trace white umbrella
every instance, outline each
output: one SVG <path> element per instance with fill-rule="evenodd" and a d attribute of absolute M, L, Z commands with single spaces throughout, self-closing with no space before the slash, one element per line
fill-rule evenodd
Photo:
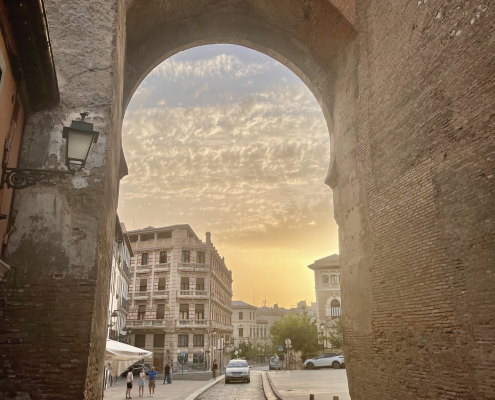
<path fill-rule="evenodd" d="M 142 349 L 113 340 L 107 339 L 105 358 L 105 367 L 110 370 L 112 376 L 118 376 L 124 372 L 129 366 L 138 361 L 145 358 L 152 358 L 153 352 Z"/>

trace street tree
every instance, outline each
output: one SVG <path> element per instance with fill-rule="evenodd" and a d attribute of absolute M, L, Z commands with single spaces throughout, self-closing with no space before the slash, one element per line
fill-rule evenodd
<path fill-rule="evenodd" d="M 343 328 L 341 315 L 329 322 L 326 340 L 329 341 L 332 346 L 332 348 L 336 348 L 341 349 L 343 345 Z"/>
<path fill-rule="evenodd" d="M 275 322 L 270 329 L 274 345 L 283 345 L 286 339 L 291 339 L 291 346 L 295 351 L 300 352 L 304 356 L 315 352 L 319 350 L 318 339 L 318 331 L 316 323 L 305 310 L 302 315 L 298 315 L 292 314 L 286 315 L 280 320 Z"/>

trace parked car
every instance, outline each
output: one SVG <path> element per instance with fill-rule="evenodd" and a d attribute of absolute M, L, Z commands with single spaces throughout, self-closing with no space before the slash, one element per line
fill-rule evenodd
<path fill-rule="evenodd" d="M 281 368 L 281 363 L 279 359 L 278 361 L 278 369 L 277 366 L 277 361 L 276 357 L 270 357 L 269 366 L 269 370 L 280 370 Z"/>
<path fill-rule="evenodd" d="M 225 374 L 225 383 L 227 384 L 233 381 L 244 381 L 248 383 L 250 382 L 250 368 L 246 360 L 239 359 L 235 359 L 230 361 L 225 368 L 226 369 Z"/>
<path fill-rule="evenodd" d="M 121 375 L 122 377 L 126 377 L 129 371 L 132 370 L 134 376 L 139 375 L 139 374 L 144 367 L 145 373 L 147 376 L 152 368 L 147 364 L 139 363 L 135 363 L 127 368 Z"/>
<path fill-rule="evenodd" d="M 334 353 L 324 353 L 326 354 L 321 354 L 313 358 L 307 359 L 304 363 L 304 368 L 312 370 L 312 369 L 327 368 L 332 368 L 336 369 L 345 368 L 344 356 L 340 354 Z"/>

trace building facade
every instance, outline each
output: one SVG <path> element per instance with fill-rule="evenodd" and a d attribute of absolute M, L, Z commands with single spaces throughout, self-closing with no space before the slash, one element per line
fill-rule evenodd
<path fill-rule="evenodd" d="M 131 278 L 130 268 L 133 251 L 125 225 L 119 221 L 117 216 L 115 231 L 115 237 L 113 246 L 112 263 L 112 270 L 110 282 L 110 295 L 108 313 L 108 338 L 126 343 L 128 342 L 127 331 L 127 318 L 129 311 L 129 304 L 128 295 Z"/>
<path fill-rule="evenodd" d="M 341 295 L 340 272 L 340 264 L 339 255 L 334 254 L 327 257 L 317 260 L 307 267 L 314 271 L 315 281 L 315 288 L 317 308 L 317 320 L 318 324 L 326 324 L 341 315 Z"/>
<path fill-rule="evenodd" d="M 237 348 L 243 343 L 251 342 L 256 346 L 263 346 L 269 342 L 269 338 L 268 321 L 262 318 L 257 315 L 257 307 L 241 301 L 233 301 L 232 306 L 234 311 L 232 320 L 233 322 L 234 331 L 233 335 L 234 339 L 233 345 Z"/>
<path fill-rule="evenodd" d="M 227 359 L 233 331 L 232 320 L 232 273 L 228 268 L 211 241 L 211 234 L 206 232 L 206 243 L 199 239 L 189 225 L 176 225 L 159 228 L 150 227 L 128 233 L 134 254 L 131 263 L 130 311 L 127 320 L 127 325 L 131 332 L 131 344 L 154 352 L 153 360 L 145 360 L 161 371 L 167 362 L 176 369 L 207 369 L 215 357 L 223 364 Z"/>

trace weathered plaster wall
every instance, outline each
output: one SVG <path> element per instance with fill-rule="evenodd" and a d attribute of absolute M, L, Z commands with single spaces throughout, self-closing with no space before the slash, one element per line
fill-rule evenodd
<path fill-rule="evenodd" d="M 64 168 L 62 127 L 67 126 L 84 111 L 90 112 L 89 120 L 100 133 L 98 142 L 92 149 L 85 169 L 72 178 L 17 191 L 14 207 L 18 212 L 14 230 L 9 239 L 7 262 L 16 267 L 16 277 L 11 272 L 0 288 L 13 295 L 0 323 L 0 398 L 13 398 L 14 391 L 33 399 L 101 399 L 104 349 L 106 342 L 108 296 L 112 242 L 117 204 L 123 71 L 125 35 L 125 14 L 119 1 L 106 0 L 87 2 L 67 0 L 45 0 L 45 4 L 58 80 L 61 100 L 58 106 L 30 116 L 27 121 L 21 163 L 21 167 L 48 168 Z"/>

